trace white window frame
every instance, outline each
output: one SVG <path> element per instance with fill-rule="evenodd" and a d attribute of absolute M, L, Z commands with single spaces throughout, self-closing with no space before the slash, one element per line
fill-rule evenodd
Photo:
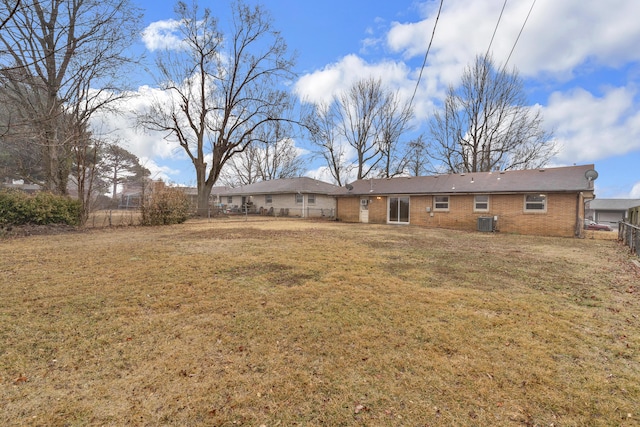
<path fill-rule="evenodd" d="M 443 212 L 445 211 L 449 211 L 450 201 L 450 196 L 439 195 L 437 196 L 433 196 L 433 201 L 434 211 L 439 211 Z M 438 198 L 442 198 L 440 199 L 446 198 L 446 202 L 442 200 L 438 201 Z M 446 203 L 446 207 L 438 207 L 438 205 L 442 205 Z"/>
<path fill-rule="evenodd" d="M 270 195 L 265 195 L 265 204 L 272 204 L 273 202 L 273 200 L 272 195 L 268 194 Z"/>
<path fill-rule="evenodd" d="M 410 196 L 403 196 L 396 195 L 387 197 L 387 224 L 410 224 L 411 210 L 410 203 L 411 205 L 411 200 Z M 397 200 L 397 207 L 398 211 L 396 212 L 397 216 L 397 220 L 391 220 L 391 209 L 392 199 Z M 406 202 L 407 210 L 407 216 L 406 221 L 401 221 L 400 215 L 401 205 L 402 201 Z"/>
<path fill-rule="evenodd" d="M 232 204 L 233 202 L 233 196 L 227 196 L 227 204 Z"/>
<path fill-rule="evenodd" d="M 316 195 L 314 194 L 308 194 L 307 197 L 307 203 L 310 204 L 315 204 L 316 202 Z"/>
<path fill-rule="evenodd" d="M 548 199 L 546 194 L 525 194 L 523 198 L 524 202 L 524 212 L 529 213 L 546 213 L 547 211 Z M 534 208 L 531 206 L 540 206 L 540 208 Z M 541 199 L 539 200 L 531 200 L 531 198 Z"/>
<path fill-rule="evenodd" d="M 489 212 L 490 197 L 489 195 L 475 195 L 474 198 L 474 212 Z M 486 198 L 486 200 L 482 201 L 477 200 L 481 197 L 482 198 Z M 486 205 L 486 207 L 478 207 L 479 203 L 481 205 Z"/>
<path fill-rule="evenodd" d="M 300 193 L 296 193 L 295 196 L 295 202 L 296 204 L 300 204 L 304 203 L 304 195 Z"/>

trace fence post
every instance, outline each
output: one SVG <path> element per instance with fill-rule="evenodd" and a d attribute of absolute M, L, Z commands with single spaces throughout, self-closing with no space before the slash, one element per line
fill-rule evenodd
<path fill-rule="evenodd" d="M 626 246 L 629 246 L 631 253 L 636 254 L 639 256 L 638 247 L 640 247 L 640 227 L 627 223 L 621 221 L 619 231 L 619 235 L 618 239 L 622 241 Z"/>

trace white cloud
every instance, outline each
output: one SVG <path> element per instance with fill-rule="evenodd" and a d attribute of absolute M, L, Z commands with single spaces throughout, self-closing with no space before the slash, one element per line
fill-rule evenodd
<path fill-rule="evenodd" d="M 561 153 L 556 157 L 559 161 L 569 163 L 590 161 L 628 153 L 640 149 L 640 114 L 634 102 L 636 91 L 628 87 L 607 89 L 602 97 L 597 97 L 585 90 L 579 88 L 565 93 L 555 92 L 550 96 L 548 104 L 544 109 L 545 126 L 555 131 L 556 138 L 561 148 Z"/>
<path fill-rule="evenodd" d="M 636 199 L 640 199 L 640 181 L 633 186 L 631 191 L 628 197 L 631 198 Z"/>
<path fill-rule="evenodd" d="M 172 179 L 171 177 L 179 174 L 181 170 L 174 169 L 169 166 L 165 165 L 159 165 L 155 160 L 145 157 L 140 157 L 140 164 L 145 167 L 151 172 L 150 177 L 154 180 L 163 180 L 164 182 L 171 183 Z"/>
<path fill-rule="evenodd" d="M 393 88 L 407 89 L 410 85 L 410 77 L 411 69 L 401 62 L 387 61 L 370 64 L 353 53 L 344 57 L 338 62 L 327 66 L 321 70 L 303 76 L 295 83 L 294 91 L 302 100 L 315 103 L 330 101 L 336 94 L 347 89 L 360 79 L 368 77 L 380 77 L 388 85 Z"/>
<path fill-rule="evenodd" d="M 120 101 L 114 106 L 118 113 L 104 111 L 94 117 L 92 121 L 93 131 L 110 139 L 119 141 L 120 145 L 140 158 L 156 158 L 165 159 L 179 157 L 183 154 L 175 142 L 167 139 L 159 132 L 146 131 L 136 126 L 136 119 L 137 115 L 147 110 L 154 101 L 161 100 L 165 102 L 170 102 L 170 97 L 166 92 L 146 86 L 142 86 L 128 98 Z"/>
<path fill-rule="evenodd" d="M 369 63 L 353 53 L 344 57 L 338 62 L 331 64 L 320 70 L 304 75 L 295 83 L 294 92 L 299 98 L 306 102 L 317 103 L 328 103 L 338 94 L 347 90 L 358 80 L 369 77 L 380 78 L 384 84 L 393 90 L 398 90 L 401 97 L 407 100 L 411 97 L 415 88 L 417 75 L 404 63 L 388 60 L 375 63 Z M 433 110 L 432 98 L 440 94 L 434 80 L 425 75 L 415 97 L 414 108 L 416 117 L 419 121 L 430 115 Z"/>
<path fill-rule="evenodd" d="M 516 66 L 524 76 L 554 75 L 563 78 L 571 76 L 575 68 L 588 61 L 615 66 L 640 59 L 640 51 L 636 48 L 640 35 L 640 28 L 637 24 L 637 17 L 640 13 L 640 3 L 626 0 L 614 0 L 606 2 L 585 2 L 581 0 L 537 0 L 518 40 L 519 34 L 530 10 L 531 2 L 508 2 L 504 11 L 491 48 L 497 63 L 505 62 L 517 39 L 517 44 L 509 61 L 509 66 Z M 463 68 L 472 61 L 474 56 L 487 52 L 503 3 L 492 0 L 452 0 L 444 3 L 429 56 L 429 66 L 437 68 L 444 81 L 446 77 L 454 84 L 460 76 Z M 434 27 L 438 5 L 428 1 L 423 8 L 425 19 L 417 22 L 394 23 L 386 38 L 389 48 L 407 58 L 423 57 Z"/>
<path fill-rule="evenodd" d="M 153 22 L 146 27 L 141 34 L 142 40 L 148 50 L 153 51 L 163 49 L 169 49 L 180 50 L 182 47 L 182 38 L 179 34 L 179 29 L 182 24 L 179 20 L 170 19 Z"/>
<path fill-rule="evenodd" d="M 322 181 L 338 185 L 336 181 L 331 174 L 329 168 L 326 166 L 321 166 L 317 168 L 306 172 L 305 176 Z M 352 167 L 342 176 L 343 184 L 355 181 L 357 174 L 357 170 Z"/>

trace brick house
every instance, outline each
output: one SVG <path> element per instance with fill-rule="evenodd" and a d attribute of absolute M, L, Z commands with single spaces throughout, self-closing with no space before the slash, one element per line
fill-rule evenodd
<path fill-rule="evenodd" d="M 464 230 L 495 231 L 526 234 L 570 237 L 582 235 L 585 215 L 585 202 L 594 198 L 594 165 L 590 165 L 526 170 L 504 171 L 379 179 L 358 180 L 335 192 L 337 216 L 340 221 L 383 224 L 404 224 Z"/>

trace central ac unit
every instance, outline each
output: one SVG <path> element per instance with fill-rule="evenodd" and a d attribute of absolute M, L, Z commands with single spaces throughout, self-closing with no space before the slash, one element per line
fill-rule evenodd
<path fill-rule="evenodd" d="M 478 231 L 485 232 L 493 232 L 494 228 L 494 218 L 492 217 L 478 217 L 477 222 L 477 227 Z"/>

